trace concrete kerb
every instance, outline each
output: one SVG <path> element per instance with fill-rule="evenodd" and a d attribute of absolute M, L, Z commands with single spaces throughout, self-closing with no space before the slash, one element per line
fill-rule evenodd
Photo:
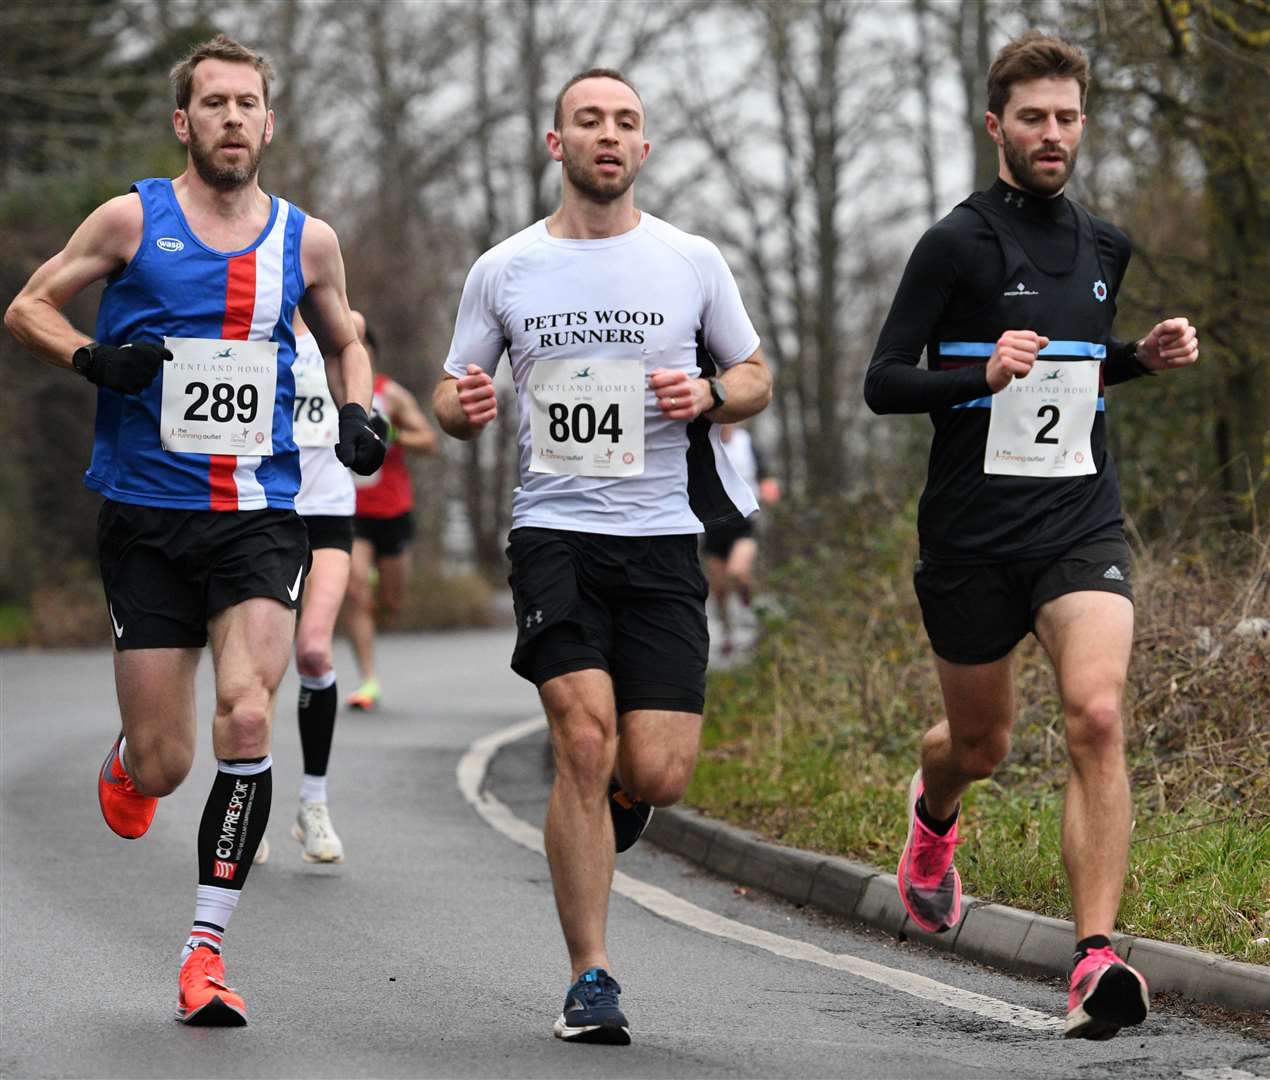
<path fill-rule="evenodd" d="M 1071 973 L 1074 924 L 965 896 L 961 921 L 948 934 L 930 935 L 913 926 L 899 898 L 895 876 L 845 859 L 806 852 L 767 841 L 753 833 L 683 808 L 657 810 L 644 837 L 739 884 L 760 888 L 801 905 L 805 904 L 993 966 L 1021 973 L 1065 978 Z M 1254 1012 L 1270 1012 L 1270 968 L 1227 960 L 1195 949 L 1117 934 L 1113 943 L 1121 957 L 1133 963 L 1154 990 L 1175 992 L 1191 999 Z"/>

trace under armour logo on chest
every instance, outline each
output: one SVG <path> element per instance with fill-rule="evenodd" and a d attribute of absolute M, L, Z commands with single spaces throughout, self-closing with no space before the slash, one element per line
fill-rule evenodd
<path fill-rule="evenodd" d="M 1016 194 L 1012 192 L 1007 192 L 1004 196 L 1004 201 L 1007 206 L 1015 206 L 1021 209 L 1024 205 L 1024 197 L 1020 194 Z"/>
<path fill-rule="evenodd" d="M 539 609 L 532 614 L 526 616 L 525 621 L 525 625 L 527 629 L 531 627 L 536 623 L 541 624 L 543 620 L 543 613 L 541 609 Z"/>

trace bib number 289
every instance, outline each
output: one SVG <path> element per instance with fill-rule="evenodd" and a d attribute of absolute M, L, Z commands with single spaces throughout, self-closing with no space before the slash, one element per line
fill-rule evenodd
<path fill-rule="evenodd" d="M 258 392 L 256 387 L 249 383 L 241 384 L 236 388 L 229 382 L 217 382 L 210 385 L 200 381 L 190 381 L 185 388 L 185 394 L 194 398 L 184 412 L 184 419 L 192 421 L 213 421 L 225 423 L 235 419 L 244 424 L 250 424 L 256 417 L 258 405 Z M 210 400 L 210 406 L 204 411 Z"/>
<path fill-rule="evenodd" d="M 609 404 L 597 422 L 596 410 L 591 404 L 584 402 L 575 404 L 571 411 L 566 404 L 556 402 L 549 406 L 549 435 L 554 441 L 560 443 L 572 440 L 579 443 L 591 443 L 597 435 L 607 436 L 612 444 L 620 441 L 622 430 L 619 424 L 619 407 L 617 403 Z"/>

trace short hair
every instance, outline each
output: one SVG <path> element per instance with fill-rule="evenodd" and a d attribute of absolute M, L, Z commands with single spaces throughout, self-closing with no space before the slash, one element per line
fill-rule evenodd
<path fill-rule="evenodd" d="M 562 127 L 564 118 L 563 113 L 563 100 L 567 91 L 579 82 L 593 78 L 607 78 L 615 80 L 629 87 L 640 102 L 641 111 L 644 107 L 644 103 L 638 91 L 630 81 L 617 69 L 597 67 L 588 69 L 572 76 L 562 87 L 556 97 L 554 108 L 554 130 L 559 131 Z"/>
<path fill-rule="evenodd" d="M 1014 83 L 1041 78 L 1072 78 L 1078 83 L 1082 110 L 1084 105 L 1090 77 L 1088 61 L 1082 49 L 1058 37 L 1033 30 L 1011 40 L 999 51 L 990 68 L 987 78 L 987 102 L 989 111 L 1001 118 Z"/>
<path fill-rule="evenodd" d="M 209 40 L 196 44 L 184 58 L 174 65 L 168 75 L 175 94 L 177 107 L 184 110 L 188 108 L 191 98 L 194 69 L 205 59 L 215 59 L 228 62 L 250 64 L 262 78 L 265 108 L 269 105 L 270 82 L 275 76 L 273 65 L 267 56 L 252 50 L 222 33 Z"/>

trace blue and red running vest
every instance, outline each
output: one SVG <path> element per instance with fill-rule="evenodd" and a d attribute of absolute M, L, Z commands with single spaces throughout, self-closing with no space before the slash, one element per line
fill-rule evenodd
<path fill-rule="evenodd" d="M 165 337 L 271 341 L 278 345 L 271 457 L 172 453 L 161 448 L 160 423 L 163 372 L 138 396 L 99 388 L 93 454 L 85 485 L 116 501 L 166 508 L 213 510 L 291 509 L 300 483 L 299 453 L 292 439 L 294 337 L 292 315 L 305 289 L 299 256 L 305 214 L 275 195 L 268 223 L 253 245 L 229 254 L 208 248 L 190 230 L 169 179 L 144 179 L 132 185 L 141 198 L 145 221 L 141 243 L 130 264 L 109 279 L 99 307 L 95 340 L 115 346 L 137 341 L 163 342 Z"/>

